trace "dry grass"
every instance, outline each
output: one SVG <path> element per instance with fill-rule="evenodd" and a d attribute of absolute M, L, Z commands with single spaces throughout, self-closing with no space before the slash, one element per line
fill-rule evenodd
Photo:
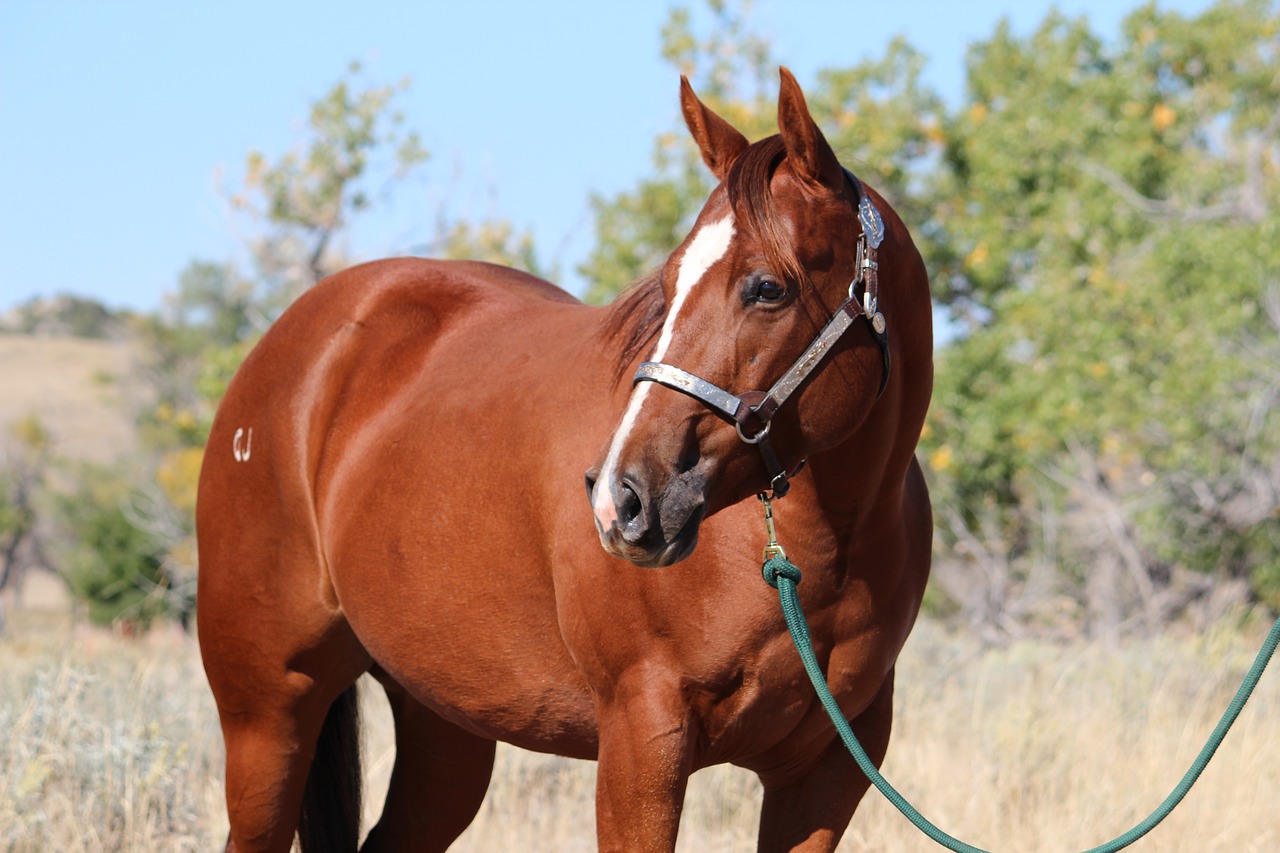
<path fill-rule="evenodd" d="M 1223 712 L 1261 644 L 1264 632 L 1223 625 L 1206 635 L 1135 642 L 1116 649 L 1087 644 L 1060 646 L 1031 643 L 993 652 L 945 635 L 926 623 L 913 639 L 902 667 L 895 734 L 884 772 L 923 813 L 950 833 L 978 846 L 1007 851 L 1069 851 L 1090 848 L 1125 832 L 1154 809 L 1184 773 Z M 1213 762 L 1182 806 L 1134 850 L 1237 853 L 1280 850 L 1280 725 L 1280 673 L 1269 672 Z M 847 839 L 848 849 L 928 850 L 922 839 L 911 839 L 905 820 L 877 795 L 864 806 Z"/>
<path fill-rule="evenodd" d="M 900 669 L 896 733 L 885 774 L 936 823 L 969 842 L 1000 851 L 1067 851 L 1088 848 L 1129 828 L 1157 804 L 1186 769 L 1235 689 L 1263 635 L 1257 627 L 1224 626 L 1206 635 L 1139 642 L 1112 649 L 1083 644 L 1060 646 L 1036 643 L 990 651 L 924 623 L 910 642 Z M 172 633 L 131 642 L 57 623 L 33 624 L 28 614 L 0 645 L 0 833 L 0 851 L 176 851 L 217 848 L 225 832 L 220 786 L 221 742 L 193 643 Z M 1272 851 L 1280 848 L 1280 724 L 1280 673 L 1270 671 L 1198 787 L 1166 823 L 1132 849 L 1140 851 Z M 493 787 L 479 818 L 457 845 L 459 850 L 594 850 L 593 765 L 501 749 Z M 753 778 L 729 767 L 695 775 L 682 826 L 680 850 L 732 851 L 753 849 L 759 790 Z M 899 851 L 936 850 L 874 792 L 861 808 L 841 849 Z M 371 821 L 392 764 L 389 717 L 375 690 L 368 690 L 366 759 Z"/>
<path fill-rule="evenodd" d="M 0 729 L 6 736 L 0 751 L 0 849 L 23 853 L 41 851 L 91 852 L 111 850 L 162 851 L 209 850 L 220 844 L 222 748 L 212 700 L 201 687 L 203 675 L 194 645 L 184 637 L 158 633 L 140 641 L 124 641 L 97 631 L 67 629 L 64 620 L 51 620 L 37 629 L 27 618 L 15 618 L 13 629 L 0 643 Z"/>

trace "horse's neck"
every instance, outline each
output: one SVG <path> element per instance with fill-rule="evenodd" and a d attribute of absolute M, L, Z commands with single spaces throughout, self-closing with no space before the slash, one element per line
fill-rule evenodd
<path fill-rule="evenodd" d="M 856 528 L 880 523 L 885 512 L 892 514 L 900 506 L 905 482 L 909 474 L 931 396 L 933 379 L 932 349 L 933 345 L 931 304 L 925 272 L 916 255 L 917 265 L 881 282 L 881 298 L 891 315 L 890 332 L 893 352 L 886 387 L 861 422 L 840 444 L 810 459 L 820 502 L 842 521 Z"/>
<path fill-rule="evenodd" d="M 914 451 L 915 442 L 899 435 L 893 427 L 899 422 L 896 412 L 873 409 L 861 426 L 840 444 L 812 456 L 807 463 L 811 473 L 817 507 L 835 529 L 847 531 L 852 537 L 868 532 L 864 527 L 878 523 L 875 512 L 898 501 Z"/>

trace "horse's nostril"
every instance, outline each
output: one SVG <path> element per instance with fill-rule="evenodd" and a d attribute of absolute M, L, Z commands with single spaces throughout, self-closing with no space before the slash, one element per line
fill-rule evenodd
<path fill-rule="evenodd" d="M 588 494 L 589 500 L 594 497 L 594 489 L 600 473 L 598 468 L 592 468 L 585 472 L 585 483 Z"/>
<path fill-rule="evenodd" d="M 619 502 L 617 508 L 620 527 L 627 527 L 641 515 L 642 509 L 642 503 L 638 494 L 631 484 L 624 480 L 619 491 Z"/>

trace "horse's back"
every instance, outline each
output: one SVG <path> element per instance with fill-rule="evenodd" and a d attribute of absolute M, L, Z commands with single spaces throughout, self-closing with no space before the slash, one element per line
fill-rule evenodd
<path fill-rule="evenodd" d="M 234 469 L 244 454 L 233 445 L 237 429 L 244 444 L 252 427 L 260 454 L 270 434 L 306 444 L 308 427 L 323 432 L 331 426 L 326 419 L 354 381 L 371 380 L 384 384 L 396 382 L 397 364 L 425 353 L 451 328 L 487 310 L 517 316 L 528 306 L 577 304 L 576 300 L 554 285 L 520 271 L 480 262 L 404 258 L 366 263 L 329 277 L 300 297 L 272 326 L 244 362 L 228 389 L 211 430 L 206 466 Z"/>
<path fill-rule="evenodd" d="M 365 329 L 376 330 L 381 341 L 400 344 L 429 342 L 431 333 L 486 306 L 506 305 L 517 311 L 520 304 L 577 304 L 577 300 L 549 282 L 517 270 L 483 262 L 397 258 L 361 264 L 327 278 L 297 299 L 270 329 L 240 372 L 252 376 L 254 357 L 313 359 L 321 352 L 336 347 L 342 350 L 345 339 L 342 333 Z M 364 351 L 379 340 L 361 340 Z"/>

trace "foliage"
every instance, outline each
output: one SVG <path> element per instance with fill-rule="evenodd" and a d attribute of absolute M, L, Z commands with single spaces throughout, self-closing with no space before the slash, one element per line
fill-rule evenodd
<path fill-rule="evenodd" d="M 165 568 L 165 543 L 157 540 L 137 519 L 137 488 L 128 486 L 127 475 L 121 471 L 87 467 L 81 473 L 75 491 L 59 496 L 61 520 L 68 534 L 63 541 L 61 558 L 62 571 L 74 596 L 86 606 L 89 619 L 96 624 L 145 628 L 157 618 L 171 614 L 175 609 L 171 595 L 173 580 Z"/>
<path fill-rule="evenodd" d="M 36 415 L 27 415 L 8 426 L 8 434 L 0 444 L 0 584 L 0 591 L 20 581 L 22 574 L 43 560 L 43 537 L 39 528 L 38 504 L 45 490 L 52 447 L 52 436 Z M 0 613 L 0 628 L 3 628 L 3 613 Z"/>
<path fill-rule="evenodd" d="M 462 220 L 453 222 L 443 221 L 439 224 L 437 235 L 428 247 L 430 256 L 449 260 L 477 260 L 517 268 L 545 278 L 554 279 L 556 270 L 544 267 L 537 257 L 533 237 L 529 232 L 517 233 L 511 223 L 500 219 L 486 219 L 475 223 Z"/>
<path fill-rule="evenodd" d="M 251 214 L 263 227 L 249 243 L 264 313 L 273 318 L 297 296 L 325 276 L 347 266 L 351 260 L 341 242 L 353 219 L 387 196 L 394 187 L 428 158 L 416 133 L 403 130 L 404 116 L 392 106 L 395 96 L 409 86 L 407 79 L 396 86 L 359 86 L 360 65 L 352 63 L 347 78 L 341 80 L 311 106 L 307 124 L 308 139 L 273 162 L 256 149 L 248 154 L 244 189 L 231 197 L 236 208 Z"/>
<path fill-rule="evenodd" d="M 943 140 L 944 106 L 939 96 L 920 80 L 927 59 L 900 36 L 895 38 L 885 47 L 884 56 L 845 69 L 822 69 L 808 98 L 812 114 L 819 121 L 839 158 L 858 176 L 874 186 L 908 223 L 921 223 L 923 227 L 913 227 L 913 234 L 922 245 L 922 252 L 930 256 L 945 250 L 945 246 L 930 239 L 931 199 L 922 195 L 921 183 L 932 163 L 937 159 Z"/>
<path fill-rule="evenodd" d="M 243 189 L 231 196 L 232 207 L 254 222 L 247 246 L 248 270 L 233 261 L 193 260 L 181 274 L 176 289 L 167 295 L 165 310 L 138 323 L 143 352 L 139 369 L 150 394 L 137 416 L 150 478 L 107 489 L 102 472 L 92 473 L 77 493 L 63 500 L 63 513 L 76 545 L 69 554 L 67 576 L 75 594 L 86 601 L 93 621 L 127 620 L 143 625 L 162 615 L 186 620 L 194 610 L 196 563 L 194 508 L 202 451 L 216 408 L 238 366 L 274 318 L 305 289 L 351 262 L 345 241 L 353 221 L 383 199 L 427 157 L 415 133 L 404 131 L 404 118 L 394 107 L 395 96 L 407 86 L 365 86 L 354 63 L 346 76 L 310 107 L 306 139 L 274 161 L 256 150 L 248 154 Z"/>
<path fill-rule="evenodd" d="M 939 353 L 938 383 L 926 446 L 940 503 L 957 509 L 943 546 L 954 546 L 981 525 L 980 513 L 994 514 L 993 532 L 1012 545 L 1023 576 L 1042 551 L 1045 526 L 1056 527 L 1056 557 L 1097 630 L 1114 631 L 1129 613 L 1160 622 L 1202 587 L 1185 572 L 1242 578 L 1271 606 L 1280 605 L 1274 567 L 1280 556 L 1275 398 L 1274 359 L 1280 325 L 1265 307 L 1277 299 L 1280 159 L 1274 66 L 1280 28 L 1267 2 L 1220 3 L 1194 20 L 1146 6 L 1130 15 L 1116 44 L 1103 44 L 1083 21 L 1052 14 L 1027 38 L 1017 38 L 1006 24 L 968 52 L 968 99 L 948 118 L 945 155 L 930 187 L 938 213 L 932 226 L 949 252 L 932 257 L 938 292 L 960 337 Z"/>
<path fill-rule="evenodd" d="M 34 297 L 16 307 L 9 316 L 0 318 L 0 330 L 39 335 L 68 335 L 73 337 L 95 339 L 119 338 L 127 334 L 132 316 L 130 312 L 111 309 L 92 299 L 64 293 L 48 297 Z"/>

